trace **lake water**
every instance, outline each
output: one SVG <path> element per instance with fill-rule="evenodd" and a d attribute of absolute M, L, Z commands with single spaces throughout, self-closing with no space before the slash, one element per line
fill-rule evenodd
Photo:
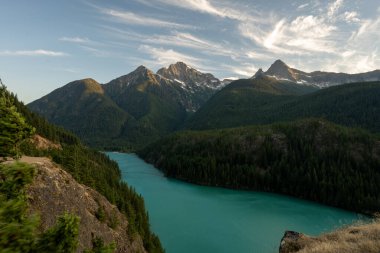
<path fill-rule="evenodd" d="M 232 190 L 214 187 L 199 186 L 164 177 L 162 173 L 151 165 L 146 163 L 134 154 L 112 153 L 107 153 L 112 159 L 118 162 L 125 181 L 144 197 L 149 216 L 152 229 L 159 237 L 167 253 L 262 253 L 271 253 L 278 252 L 280 241 L 285 230 L 294 230 L 311 235 L 315 235 L 332 230 L 343 225 L 352 223 L 360 218 L 357 214 L 325 206 L 310 202 L 275 194 Z"/>

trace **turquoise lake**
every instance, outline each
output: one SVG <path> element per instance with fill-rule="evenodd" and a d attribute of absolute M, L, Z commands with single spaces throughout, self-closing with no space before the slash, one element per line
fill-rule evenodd
<path fill-rule="evenodd" d="M 149 216 L 152 229 L 159 237 L 167 253 L 257 253 L 271 253 L 278 252 L 280 241 L 285 230 L 293 230 L 312 235 L 330 231 L 346 224 L 352 223 L 363 217 L 355 213 L 281 195 L 257 192 L 242 191 L 213 187 L 198 186 L 167 178 L 158 170 L 133 154 L 114 153 L 108 152 L 109 157 L 118 162 L 124 180 L 144 197 Z"/>

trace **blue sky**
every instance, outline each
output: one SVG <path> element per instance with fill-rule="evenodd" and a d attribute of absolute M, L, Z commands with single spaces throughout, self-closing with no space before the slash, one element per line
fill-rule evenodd
<path fill-rule="evenodd" d="M 219 78 L 252 76 L 258 68 L 267 69 L 271 63 L 277 59 L 281 59 L 291 66 L 305 71 L 322 70 L 353 73 L 369 71 L 380 68 L 380 59 L 378 49 L 380 45 L 380 1 L 376 0 L 235 0 L 110 0 L 106 1 L 76 0 L 55 1 L 49 0 L 2 0 L 0 19 L 0 77 L 10 90 L 16 93 L 24 102 L 30 102 L 73 80 L 91 77 L 101 83 L 106 83 L 112 79 L 130 72 L 140 65 L 144 65 L 154 71 L 177 61 L 183 61 L 202 71 L 209 72 Z"/>

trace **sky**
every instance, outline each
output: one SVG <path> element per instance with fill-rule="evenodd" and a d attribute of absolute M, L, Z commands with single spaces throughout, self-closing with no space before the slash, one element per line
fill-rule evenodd
<path fill-rule="evenodd" d="M 305 71 L 313 71 L 317 70 L 352 73 L 365 72 L 380 68 L 379 48 L 380 44 L 380 0 L 168 0 L 67 0 L 63 1 L 43 0 L 1 0 L 0 17 L 0 77 L 9 90 L 14 91 L 23 102 L 28 103 L 71 81 L 91 77 L 101 83 L 106 83 L 115 78 L 129 73 L 142 64 L 154 71 L 180 60 L 201 71 L 211 73 L 219 78 L 236 77 L 243 78 L 252 76 L 260 68 L 266 69 L 277 59 L 281 59 L 290 66 Z"/>

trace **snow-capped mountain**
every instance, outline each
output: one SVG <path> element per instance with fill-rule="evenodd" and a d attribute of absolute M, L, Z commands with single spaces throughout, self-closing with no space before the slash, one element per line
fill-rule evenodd
<path fill-rule="evenodd" d="M 290 67 L 281 60 L 276 60 L 265 73 L 261 68 L 257 72 L 252 78 L 255 78 L 262 75 L 270 76 L 280 80 L 286 80 L 298 83 L 299 84 L 316 86 L 321 88 L 348 83 L 359 82 L 376 81 L 380 81 L 380 70 L 375 70 L 370 72 L 355 74 L 340 73 L 330 72 L 316 71 L 308 73 L 294 68 Z"/>

